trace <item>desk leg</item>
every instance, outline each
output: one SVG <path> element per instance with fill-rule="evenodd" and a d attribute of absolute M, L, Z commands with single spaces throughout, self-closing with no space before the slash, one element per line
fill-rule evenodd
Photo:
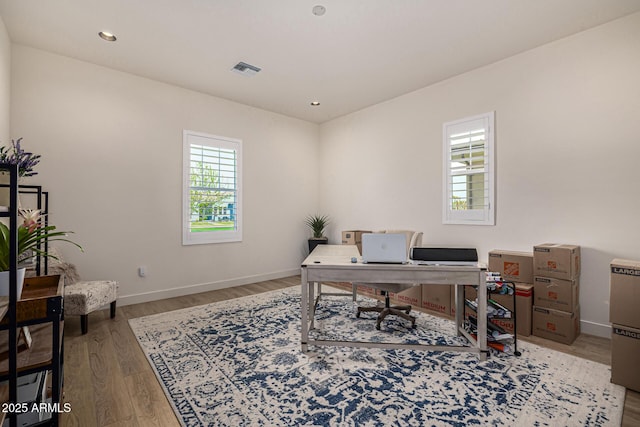
<path fill-rule="evenodd" d="M 309 306 L 309 284 L 307 281 L 307 270 L 303 267 L 301 270 L 301 345 L 303 353 L 308 351 L 308 332 Z"/>
<path fill-rule="evenodd" d="M 486 275 L 484 271 L 479 273 L 478 289 L 477 293 L 478 297 L 477 323 L 478 331 L 478 344 L 480 352 L 480 360 L 485 361 L 488 353 L 487 340 L 487 294 Z"/>
<path fill-rule="evenodd" d="M 465 285 L 454 285 L 455 299 L 454 297 L 456 314 L 455 315 L 456 328 L 457 336 L 461 336 L 462 334 L 459 329 L 463 327 L 464 317 L 464 295 L 461 288 Z"/>
<path fill-rule="evenodd" d="M 310 293 L 309 298 L 309 317 L 310 315 L 309 322 L 309 330 L 314 329 L 314 325 L 315 311 L 316 306 L 315 289 L 317 283 L 320 287 L 319 282 L 315 282 L 308 285 L 309 293 Z"/>

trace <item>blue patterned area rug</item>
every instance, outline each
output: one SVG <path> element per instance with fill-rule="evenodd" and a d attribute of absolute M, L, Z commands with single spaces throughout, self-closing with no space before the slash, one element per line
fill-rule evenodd
<path fill-rule="evenodd" d="M 620 426 L 624 401 L 624 388 L 610 383 L 610 370 L 607 366 L 522 342 L 518 346 L 523 356 L 515 357 L 493 352 L 487 361 L 481 363 L 475 354 L 467 353 L 329 347 L 311 347 L 308 353 L 302 353 L 300 345 L 300 288 L 291 288 L 130 320 L 131 327 L 165 391 L 181 423 L 188 426 L 565 426 Z M 400 319 L 387 318 L 380 332 L 376 330 L 373 316 L 355 319 L 353 302 L 347 297 L 328 297 L 319 304 L 316 318 L 317 338 L 325 336 L 374 340 L 402 340 L 427 343 L 460 343 L 452 321 L 419 313 L 416 330 L 407 329 Z"/>

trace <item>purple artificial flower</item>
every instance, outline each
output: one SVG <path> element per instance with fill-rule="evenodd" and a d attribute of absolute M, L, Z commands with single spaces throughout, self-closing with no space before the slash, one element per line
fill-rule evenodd
<path fill-rule="evenodd" d="M 18 173 L 20 177 L 34 176 L 38 173 L 33 171 L 33 169 L 39 162 L 41 156 L 33 154 L 34 153 L 24 151 L 21 146 L 22 137 L 16 140 L 12 140 L 11 147 L 0 147 L 0 163 L 14 164 L 18 165 Z"/>

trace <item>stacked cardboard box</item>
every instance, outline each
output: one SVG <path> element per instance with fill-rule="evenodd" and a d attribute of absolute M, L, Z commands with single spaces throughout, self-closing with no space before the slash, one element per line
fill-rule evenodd
<path fill-rule="evenodd" d="M 516 315 L 517 335 L 524 336 L 530 336 L 532 329 L 533 282 L 533 252 L 527 252 L 500 250 L 491 250 L 488 256 L 489 261 L 488 266 L 489 271 L 495 272 L 499 272 L 503 280 L 514 282 L 516 287 L 515 310 Z M 499 326 L 513 334 L 513 320 L 505 319 L 501 319 Z M 503 300 L 511 307 L 514 305 L 510 296 L 504 296 L 498 295 L 497 298 Z M 495 322 L 499 322 L 496 318 Z"/>
<path fill-rule="evenodd" d="M 580 246 L 563 244 L 546 243 L 534 246 L 533 258 L 534 264 L 534 296 L 533 319 L 533 335 L 570 345 L 580 333 L 579 281 L 580 269 Z"/>
<path fill-rule="evenodd" d="M 434 313 L 448 317 L 455 315 L 455 311 L 451 311 L 455 304 L 452 300 L 452 296 L 454 293 L 453 286 L 436 284 L 421 284 L 421 302 L 420 306 L 425 309 Z"/>
<path fill-rule="evenodd" d="M 640 261 L 614 259 L 610 264 L 610 321 L 612 325 L 612 353 L 611 362 L 612 382 L 640 392 L 640 371 L 637 367 L 637 357 L 640 353 Z"/>
<path fill-rule="evenodd" d="M 421 286 L 413 286 L 403 291 L 396 293 L 390 291 L 390 303 L 397 305 L 410 305 L 414 307 L 421 307 Z"/>
<path fill-rule="evenodd" d="M 342 231 L 342 244 L 352 245 L 356 245 L 360 253 L 362 253 L 362 234 L 371 233 L 371 231 L 359 230 L 349 230 L 347 231 Z"/>

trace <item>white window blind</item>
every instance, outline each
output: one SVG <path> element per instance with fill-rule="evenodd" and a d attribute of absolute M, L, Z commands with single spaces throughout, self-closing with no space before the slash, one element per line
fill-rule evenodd
<path fill-rule="evenodd" d="M 466 224 L 495 225 L 494 200 L 494 135 L 493 130 L 494 112 L 445 123 L 443 127 L 444 177 L 443 202 L 443 224 Z"/>
<path fill-rule="evenodd" d="M 194 244 L 229 242 L 242 240 L 241 227 L 241 149 L 242 145 L 240 140 L 204 134 L 191 131 L 184 131 L 183 148 L 183 245 Z"/>

